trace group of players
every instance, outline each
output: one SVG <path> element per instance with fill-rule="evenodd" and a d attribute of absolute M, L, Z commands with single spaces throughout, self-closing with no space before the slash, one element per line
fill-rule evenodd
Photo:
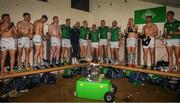
<path fill-rule="evenodd" d="M 105 20 L 101 20 L 101 26 L 97 27 L 94 23 L 90 29 L 88 26 L 88 22 L 84 20 L 81 27 L 80 22 L 76 22 L 72 28 L 70 19 L 66 19 L 66 23 L 62 25 L 59 25 L 59 20 L 58 16 L 54 16 L 52 23 L 48 27 L 48 34 L 44 33 L 44 24 L 48 19 L 47 15 L 43 15 L 40 19 L 36 20 L 33 24 L 30 21 L 32 16 L 28 13 L 23 13 L 23 20 L 18 22 L 17 25 L 10 21 L 10 14 L 3 14 L 0 23 L 0 33 L 1 41 L 0 39 L 1 55 L 1 72 L 5 72 L 5 62 L 8 50 L 10 55 L 10 71 L 13 72 L 15 61 L 15 55 L 17 50 L 18 56 L 18 68 L 22 68 L 22 56 L 23 48 L 25 51 L 25 68 L 30 68 L 29 58 L 30 60 L 30 52 L 34 47 L 34 53 L 33 57 L 34 61 L 33 66 L 34 69 L 40 69 L 44 64 L 43 55 L 44 57 L 44 46 L 43 42 L 49 40 L 51 45 L 50 50 L 50 62 L 49 60 L 50 67 L 59 66 L 59 59 L 62 63 L 65 61 L 70 62 L 70 61 L 74 64 L 78 64 L 78 59 L 88 59 L 88 46 L 91 46 L 91 57 L 93 62 L 108 62 L 109 60 L 114 64 L 118 64 L 119 58 L 119 48 L 123 41 L 122 37 L 126 37 L 126 41 L 128 53 L 128 66 L 135 67 L 136 47 L 137 43 L 138 35 L 142 35 L 145 40 L 143 44 L 143 54 L 144 64 L 143 68 L 147 68 L 148 52 L 150 52 L 151 65 L 151 69 L 154 69 L 155 63 L 155 37 L 158 36 L 158 29 L 156 25 L 152 23 L 152 17 L 147 15 L 146 20 L 146 24 L 143 26 L 142 33 L 138 33 L 138 26 L 134 22 L 132 18 L 129 18 L 128 21 L 127 26 L 125 30 L 121 30 L 121 28 L 117 25 L 117 21 L 114 20 L 111 27 L 106 26 Z M 177 71 L 180 72 L 180 22 L 174 19 L 174 11 L 167 11 L 167 21 L 164 25 L 163 39 L 167 41 L 165 42 L 168 55 L 169 71 L 172 72 L 173 68 L 173 53 L 175 54 Z M 110 58 L 108 58 L 108 48 L 110 45 Z M 56 60 L 54 65 L 53 60 Z"/>

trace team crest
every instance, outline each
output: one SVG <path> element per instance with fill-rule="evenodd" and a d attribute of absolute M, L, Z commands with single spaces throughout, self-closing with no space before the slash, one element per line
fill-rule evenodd
<path fill-rule="evenodd" d="M 147 10 L 146 11 L 141 17 L 144 21 L 146 18 L 146 16 L 152 16 L 152 18 L 156 17 L 156 14 L 150 10 L 149 9 Z"/>

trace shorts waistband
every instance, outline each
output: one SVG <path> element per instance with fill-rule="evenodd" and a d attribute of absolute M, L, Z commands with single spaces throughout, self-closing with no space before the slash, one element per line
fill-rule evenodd
<path fill-rule="evenodd" d="M 1 38 L 1 40 L 6 40 L 13 39 L 14 41 L 14 38 L 12 37 L 8 38 Z"/>
<path fill-rule="evenodd" d="M 129 38 L 126 39 L 137 39 L 135 38 L 131 38 L 133 37 Z"/>
<path fill-rule="evenodd" d="M 37 36 L 36 37 L 38 36 L 41 37 L 41 35 L 36 34 L 33 36 Z"/>

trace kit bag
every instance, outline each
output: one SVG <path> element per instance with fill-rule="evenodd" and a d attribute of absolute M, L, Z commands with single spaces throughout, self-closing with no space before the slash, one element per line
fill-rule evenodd
<path fill-rule="evenodd" d="M 48 84 L 52 84 L 56 83 L 56 78 L 55 74 L 48 72 L 46 73 L 44 73 L 41 78 L 42 83 Z"/>

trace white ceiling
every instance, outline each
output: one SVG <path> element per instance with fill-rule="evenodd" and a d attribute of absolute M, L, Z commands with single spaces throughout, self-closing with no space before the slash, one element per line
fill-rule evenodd
<path fill-rule="evenodd" d="M 155 3 L 169 6 L 173 7 L 180 8 L 180 0 L 140 0 L 142 1 Z"/>

